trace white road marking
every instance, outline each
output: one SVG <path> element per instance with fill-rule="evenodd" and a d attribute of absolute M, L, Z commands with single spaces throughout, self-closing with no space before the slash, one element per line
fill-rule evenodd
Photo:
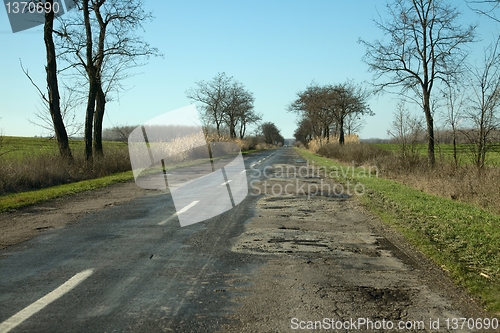
<path fill-rule="evenodd" d="M 177 215 L 179 215 L 185 212 L 197 204 L 200 201 L 194 201 L 192 202 L 177 212 Z"/>
<path fill-rule="evenodd" d="M 171 220 L 177 216 L 177 213 L 172 214 L 169 218 L 168 218 L 158 223 L 158 225 L 163 225 L 167 223 L 167 222 Z"/>
<path fill-rule="evenodd" d="M 0 325 L 0 333 L 7 333 L 30 317 L 38 312 L 51 303 L 70 291 L 93 273 L 93 269 L 89 269 L 79 273 L 75 275 L 62 285 L 51 292 L 30 305 L 17 313 L 2 323 Z"/>
<path fill-rule="evenodd" d="M 240 172 L 241 173 L 239 174 L 246 173 L 246 170 L 244 170 Z"/>
<path fill-rule="evenodd" d="M 256 164 L 257 163 L 253 163 L 253 165 L 252 163 L 250 167 L 253 168 Z"/>
<path fill-rule="evenodd" d="M 228 181 L 221 184 L 221 186 L 223 186 L 231 182 L 233 180 L 228 180 Z"/>
<path fill-rule="evenodd" d="M 191 208 L 199 202 L 200 201 L 193 201 L 193 202 L 183 208 L 177 212 L 173 214 L 168 218 L 158 223 L 158 225 L 163 225 L 165 224 L 176 217 L 180 214 L 185 212 L 186 211 Z"/>

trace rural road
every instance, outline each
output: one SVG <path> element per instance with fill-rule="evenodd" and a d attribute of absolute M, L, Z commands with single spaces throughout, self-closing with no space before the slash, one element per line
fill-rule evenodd
<path fill-rule="evenodd" d="M 322 176 L 295 172 L 306 165 L 292 148 L 284 148 L 244 156 L 251 195 L 235 208 L 205 222 L 180 227 L 170 195 L 164 191 L 146 191 L 132 200 L 82 215 L 66 226 L 49 229 L 32 239 L 0 250 L 0 332 L 283 332 L 308 330 L 315 325 L 337 325 L 334 332 L 469 332 L 469 329 L 448 329 L 446 320 L 463 317 L 476 318 L 486 316 L 469 297 L 453 286 L 445 274 L 374 217 L 363 210 L 356 199 L 310 192 L 311 184 L 319 184 Z M 288 195 L 271 195 L 281 189 L 287 184 Z M 9 213 L 2 218 L 23 218 L 23 211 L 17 214 Z M 295 166 L 295 170 L 280 174 L 285 166 Z M 52 212 L 48 209 L 39 211 L 38 218 Z"/>

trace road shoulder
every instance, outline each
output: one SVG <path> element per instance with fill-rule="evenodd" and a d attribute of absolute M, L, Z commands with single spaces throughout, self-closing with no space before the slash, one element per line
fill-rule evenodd
<path fill-rule="evenodd" d="M 1 249 L 27 241 L 38 236 L 45 231 L 62 227 L 75 221 L 80 217 L 86 214 L 100 211 L 112 206 L 124 204 L 138 197 L 157 192 L 139 188 L 134 182 L 128 182 L 111 185 L 105 188 L 69 195 L 52 200 L 48 202 L 27 207 L 0 214 L 0 249 Z"/>

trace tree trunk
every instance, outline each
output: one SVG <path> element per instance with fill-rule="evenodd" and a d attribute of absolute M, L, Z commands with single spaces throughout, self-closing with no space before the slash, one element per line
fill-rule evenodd
<path fill-rule="evenodd" d="M 107 26 L 102 17 L 100 10 L 101 6 L 104 2 L 93 5 L 94 14 L 99 24 L 99 32 L 97 56 L 95 65 L 96 85 L 96 108 L 94 118 L 94 153 L 99 157 L 103 157 L 102 136 L 102 125 L 104 117 L 106 100 L 106 96 L 103 90 L 102 83 L 102 68 L 104 61 L 106 31 Z"/>
<path fill-rule="evenodd" d="M 87 103 L 86 116 L 84 135 L 85 149 L 85 160 L 90 164 L 92 163 L 93 151 L 92 145 L 93 131 L 94 112 L 96 96 L 96 87 L 94 82 L 90 81 L 89 84 L 89 90 Z"/>
<path fill-rule="evenodd" d="M 231 116 L 229 121 L 230 137 L 231 139 L 235 139 L 237 137 L 236 133 L 236 129 L 235 122 L 234 118 Z"/>
<path fill-rule="evenodd" d="M 343 145 L 345 143 L 344 132 L 344 120 L 345 119 L 341 118 L 339 124 L 339 144 Z"/>
<path fill-rule="evenodd" d="M 96 70 L 93 62 L 92 53 L 92 34 L 90 21 L 89 4 L 89 0 L 83 0 L 82 4 L 84 15 L 84 21 L 86 32 L 86 70 L 89 81 L 89 89 L 86 112 L 85 131 L 85 135 L 84 139 L 85 143 L 85 159 L 88 166 L 92 164 L 92 158 L 93 154 L 92 147 L 92 139 L 93 135 L 92 131 L 97 91 L 97 85 Z"/>
<path fill-rule="evenodd" d="M 428 161 L 430 166 L 435 166 L 435 142 L 433 124 L 433 119 L 430 106 L 430 95 L 424 87 L 423 89 L 423 106 L 427 124 L 428 146 L 427 152 L 428 154 Z"/>
<path fill-rule="evenodd" d="M 240 126 L 240 129 L 239 133 L 240 135 L 240 139 L 243 139 L 245 135 L 246 129 L 246 124 L 243 120 Z"/>
<path fill-rule="evenodd" d="M 55 48 L 53 40 L 53 30 L 54 12 L 50 11 L 45 14 L 44 35 L 44 40 L 46 48 L 47 60 L 46 70 L 47 76 L 47 82 L 49 102 L 49 108 L 59 149 L 60 155 L 72 161 L 72 154 L 70 149 L 68 136 L 63 121 L 60 108 L 60 98 L 58 86 L 57 71 L 57 66 Z M 53 0 L 47 0 L 47 3 L 50 3 L 50 8 L 52 8 Z"/>
<path fill-rule="evenodd" d="M 94 118 L 94 143 L 93 141 L 95 155 L 99 157 L 104 157 L 103 151 L 102 140 L 102 127 L 105 110 L 105 95 L 102 89 L 102 85 L 98 83 L 96 91 L 96 110 Z"/>
<path fill-rule="evenodd" d="M 453 156 L 456 168 L 458 165 L 457 151 L 456 138 L 456 129 L 454 125 L 452 125 L 453 144 Z"/>

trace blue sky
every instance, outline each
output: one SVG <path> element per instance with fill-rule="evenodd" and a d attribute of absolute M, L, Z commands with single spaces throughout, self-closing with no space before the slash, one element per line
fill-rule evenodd
<path fill-rule="evenodd" d="M 184 93 L 199 80 L 209 80 L 221 71 L 239 81 L 255 95 L 255 110 L 263 115 L 263 120 L 274 122 L 286 138 L 291 138 L 296 127 L 296 116 L 286 111 L 287 105 L 294 100 L 297 92 L 306 88 L 313 80 L 318 84 L 341 83 L 351 79 L 358 83 L 371 81 L 372 77 L 362 59 L 365 50 L 357 41 L 359 37 L 370 41 L 382 37 L 380 31 L 375 28 L 373 19 L 385 13 L 385 1 L 371 0 L 340 1 L 336 0 L 260 0 L 160 1 L 148 0 L 145 9 L 152 11 L 155 18 L 153 22 L 145 24 L 144 38 L 164 54 L 164 58 L 152 58 L 147 65 L 131 70 L 137 74 L 124 82 L 127 89 L 118 99 L 108 103 L 104 126 L 123 125 L 138 125 L 158 115 L 191 104 Z M 2 48 L 0 56 L 0 70 L 2 79 L 0 83 L 0 129 L 5 135 L 20 136 L 40 135 L 47 132 L 29 123 L 40 104 L 36 90 L 21 71 L 19 59 L 39 86 L 45 89 L 45 52 L 42 29 L 38 27 L 15 34 L 11 32 L 6 13 L 0 9 L 0 37 Z M 396 103 L 390 95 L 370 99 L 370 105 L 376 116 L 367 117 L 367 124 L 360 134 L 362 138 L 385 137 Z M 480 23 L 482 37 L 486 42 L 492 39 L 491 31 L 497 30 L 497 25 L 475 14 L 463 5 L 463 23 Z M 83 104 L 79 116 L 84 122 Z M 476 44 L 475 48 L 481 49 L 483 44 Z"/>

